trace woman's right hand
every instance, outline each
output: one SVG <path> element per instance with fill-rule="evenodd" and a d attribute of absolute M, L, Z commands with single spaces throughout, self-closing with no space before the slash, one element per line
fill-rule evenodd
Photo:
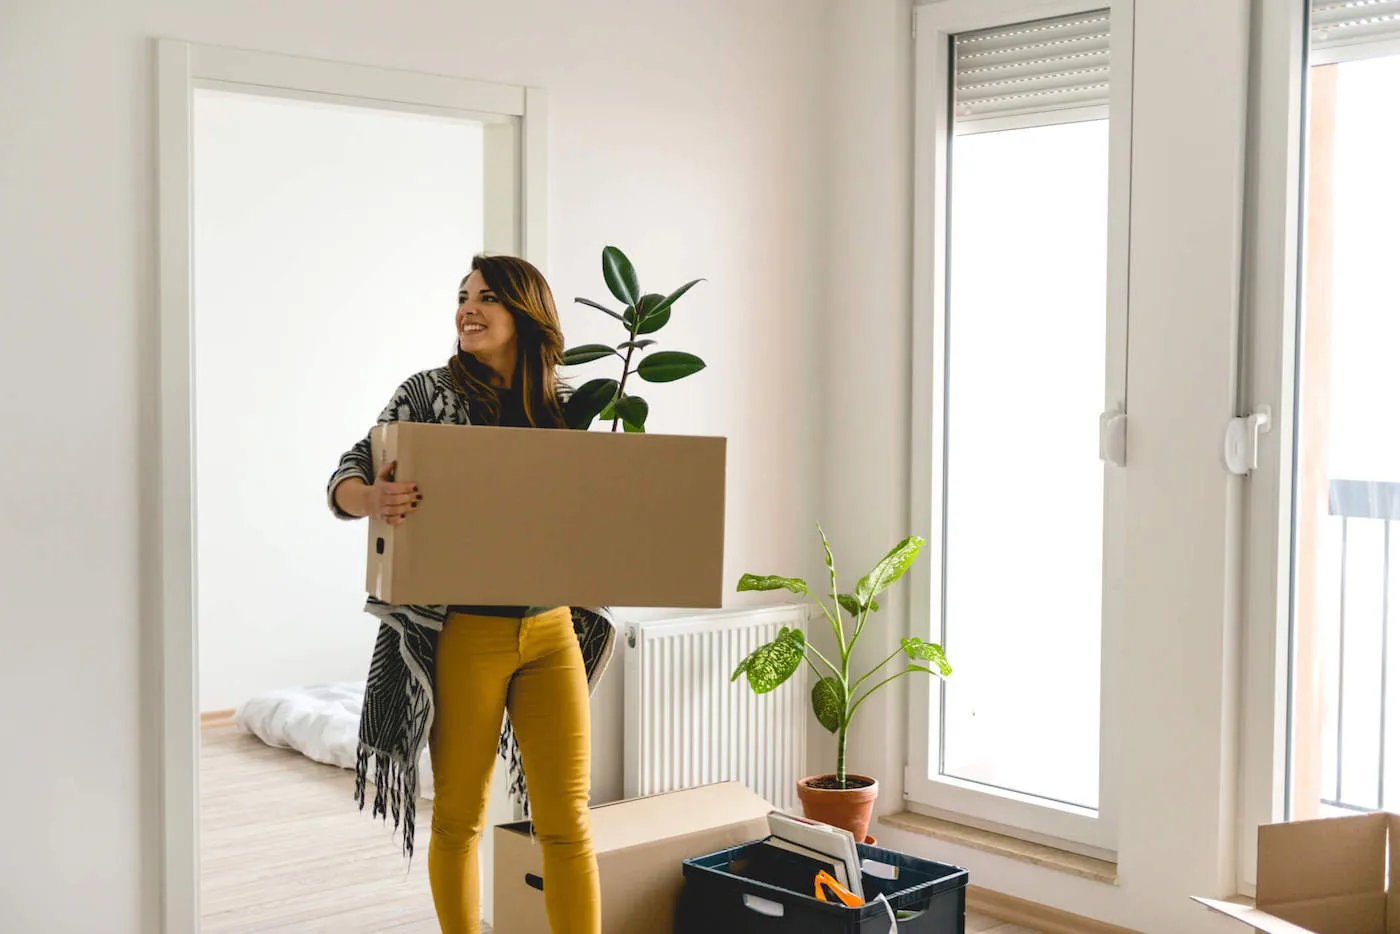
<path fill-rule="evenodd" d="M 366 513 L 369 517 L 383 520 L 394 526 L 399 525 L 420 506 L 423 498 L 416 484 L 395 482 L 391 479 L 397 463 L 384 464 L 378 473 L 375 482 L 364 490 Z"/>

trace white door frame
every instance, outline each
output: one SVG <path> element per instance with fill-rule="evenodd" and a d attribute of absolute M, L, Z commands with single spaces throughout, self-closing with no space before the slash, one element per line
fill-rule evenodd
<path fill-rule="evenodd" d="M 196 601 L 192 314 L 192 99 L 197 86 L 395 110 L 473 118 L 488 123 L 488 165 L 492 157 L 492 129 L 500 126 L 513 175 L 510 202 L 495 202 L 487 192 L 488 250 L 517 252 L 541 268 L 546 266 L 546 110 L 543 90 L 165 40 L 157 40 L 159 244 L 159 498 L 146 518 L 155 532 L 147 563 L 160 577 L 157 593 L 160 637 L 151 644 L 159 654 L 152 662 L 161 673 L 162 756 L 161 831 L 162 930 L 170 934 L 199 931 L 199 723 Z"/>

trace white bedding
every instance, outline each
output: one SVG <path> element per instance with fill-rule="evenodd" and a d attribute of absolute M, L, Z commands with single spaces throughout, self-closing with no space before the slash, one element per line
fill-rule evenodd
<path fill-rule="evenodd" d="M 235 722 L 268 745 L 296 750 L 314 761 L 347 769 L 354 770 L 357 738 L 365 686 L 364 682 L 314 685 L 269 691 L 248 701 L 236 711 Z M 420 761 L 420 795 L 425 798 L 433 797 L 432 771 L 426 747 Z"/>

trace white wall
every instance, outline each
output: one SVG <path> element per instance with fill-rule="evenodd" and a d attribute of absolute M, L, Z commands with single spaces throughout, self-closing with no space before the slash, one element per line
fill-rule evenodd
<path fill-rule="evenodd" d="M 828 303 L 823 406 L 827 414 L 822 479 L 822 517 L 844 574 L 861 575 L 908 533 L 928 535 L 935 530 L 910 530 L 908 519 L 912 212 L 912 9 L 909 0 L 835 0 L 828 28 L 831 172 L 830 213 L 841 221 L 830 226 L 826 242 Z M 886 688 L 863 705 L 848 748 L 848 768 L 880 780 L 882 810 L 902 808 L 907 713 L 901 690 Z M 882 599 L 883 609 L 858 643 L 856 668 L 865 671 L 896 649 L 909 606 L 903 585 Z M 834 769 L 834 745 L 823 729 L 815 728 L 810 745 L 813 771 Z"/>
<path fill-rule="evenodd" d="M 822 10 L 807 0 L 496 2 L 488 0 L 351 0 L 331 6 L 310 0 L 229 4 L 198 0 L 23 0 L 0 7 L 0 112 L 5 114 L 0 165 L 0 280 L 6 285 L 0 415 L 24 456 L 4 458 L 0 486 L 24 492 L 0 497 L 0 591 L 5 595 L 7 644 L 0 656 L 0 705 L 25 712 L 10 748 L 24 747 L 0 778 L 6 845 L 0 848 L 0 929 L 24 931 L 149 934 L 158 924 L 159 683 L 149 661 L 158 647 L 151 583 L 140 560 L 153 513 L 156 376 L 153 36 L 545 87 L 550 94 L 550 277 L 559 297 L 604 294 L 597 257 L 605 242 L 628 249 L 646 282 L 666 284 L 707 277 L 678 310 L 668 341 L 709 358 L 711 370 L 654 397 L 657 430 L 723 432 L 730 438 L 727 579 L 752 566 L 797 567 L 810 553 L 807 531 L 814 509 L 814 442 L 822 229 L 820 99 Z M 583 339 L 597 322 L 585 309 L 564 308 L 566 331 Z M 599 719 L 621 715 L 616 697 L 599 701 Z M 618 758 L 621 747 L 598 750 L 601 761 Z"/>
<path fill-rule="evenodd" d="M 335 521 L 320 494 L 340 454 L 364 434 L 399 383 L 411 373 L 443 363 L 453 348 L 456 288 L 483 243 L 482 126 L 473 122 L 200 89 L 194 99 L 195 370 L 199 683 L 201 710 L 234 708 L 262 690 L 364 679 L 378 624 L 362 611 L 366 525 Z"/>

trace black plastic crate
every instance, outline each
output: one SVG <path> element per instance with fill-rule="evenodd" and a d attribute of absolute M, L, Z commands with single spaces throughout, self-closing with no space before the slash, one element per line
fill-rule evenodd
<path fill-rule="evenodd" d="M 897 868 L 897 878 L 888 881 L 865 873 L 862 878 L 867 904 L 856 909 L 817 900 L 810 892 L 794 892 L 729 872 L 730 864 L 756 842 L 684 861 L 685 886 L 677 911 L 674 934 L 889 934 L 889 911 L 875 898 L 882 894 L 897 914 L 897 934 L 964 934 L 967 870 L 875 847 L 858 845 L 859 856 Z"/>

